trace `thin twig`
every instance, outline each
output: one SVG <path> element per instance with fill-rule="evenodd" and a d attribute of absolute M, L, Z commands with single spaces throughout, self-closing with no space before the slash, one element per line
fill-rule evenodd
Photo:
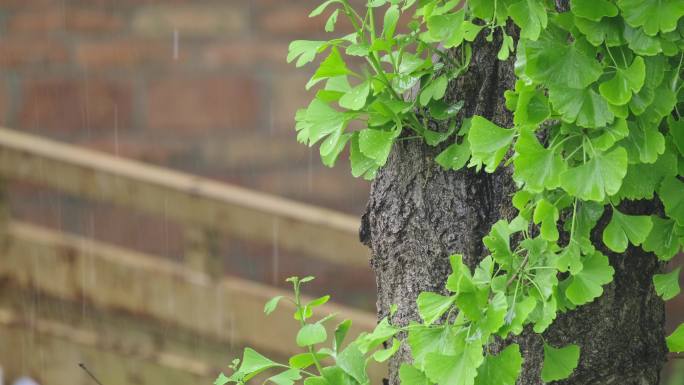
<path fill-rule="evenodd" d="M 82 363 L 77 364 L 99 385 L 103 385 L 87 367 Z"/>
<path fill-rule="evenodd" d="M 678 353 L 668 353 L 667 358 L 668 356 L 668 360 L 677 359 L 684 359 L 684 354 Z"/>
<path fill-rule="evenodd" d="M 526 265 L 528 261 L 528 255 L 526 255 L 522 262 L 520 266 L 514 275 L 510 277 L 506 284 L 506 287 L 510 286 L 514 280 L 515 280 Z"/>

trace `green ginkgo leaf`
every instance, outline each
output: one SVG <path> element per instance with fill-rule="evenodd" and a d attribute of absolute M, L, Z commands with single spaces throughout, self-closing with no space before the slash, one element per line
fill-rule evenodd
<path fill-rule="evenodd" d="M 427 355 L 424 366 L 425 373 L 430 380 L 437 384 L 466 385 L 473 385 L 477 374 L 477 370 L 484 360 L 482 346 L 476 343 L 465 343 L 457 348 L 456 354 L 452 355 L 446 355 L 438 353 L 431 353 Z"/>
<path fill-rule="evenodd" d="M 680 324 L 676 329 L 670 336 L 666 337 L 666 343 L 669 351 L 675 353 L 679 353 L 684 352 L 684 324 Z"/>
<path fill-rule="evenodd" d="M 579 246 L 575 243 L 571 243 L 563 249 L 559 254 L 555 262 L 555 266 L 559 271 L 564 272 L 568 271 L 573 275 L 578 273 L 582 270 L 583 266 L 581 258 L 581 251 Z"/>
<path fill-rule="evenodd" d="M 537 0 L 520 0 L 509 5 L 508 10 L 509 15 L 520 28 L 520 37 L 524 39 L 537 40 L 542 30 L 547 27 L 547 13 L 543 1 Z"/>
<path fill-rule="evenodd" d="M 245 348 L 243 354 L 243 358 L 240 365 L 239 370 L 232 375 L 231 379 L 237 376 L 243 377 L 245 381 L 268 369 L 279 366 L 280 365 L 250 348 Z"/>
<path fill-rule="evenodd" d="M 612 124 L 597 130 L 598 136 L 592 138 L 591 141 L 594 148 L 603 151 L 610 149 L 616 143 L 629 135 L 629 129 L 625 119 L 616 119 Z"/>
<path fill-rule="evenodd" d="M 613 209 L 611 221 L 606 227 L 603 232 L 603 241 L 606 246 L 613 251 L 621 253 L 627 249 L 628 241 L 635 245 L 640 245 L 645 241 L 653 226 L 653 224 L 650 216 L 642 215 L 626 215 L 621 213 L 617 210 Z"/>
<path fill-rule="evenodd" d="M 604 200 L 606 196 L 614 195 L 619 191 L 624 177 L 627 171 L 627 153 L 623 147 L 617 147 L 607 153 L 598 153 L 586 163 L 580 166 L 569 169 L 561 174 L 561 187 L 571 195 L 584 200 L 588 200 L 600 202 Z"/>
<path fill-rule="evenodd" d="M 567 345 L 562 348 L 556 348 L 548 344 L 544 343 L 544 358 L 541 375 L 543 382 L 549 382 L 564 379 L 570 376 L 578 364 L 580 355 L 580 350 L 579 346 L 573 344 Z"/>
<path fill-rule="evenodd" d="M 422 106 L 426 106 L 431 100 L 439 100 L 443 98 L 448 84 L 446 76 L 440 76 L 435 79 L 428 85 L 424 88 L 419 97 L 419 101 Z"/>
<path fill-rule="evenodd" d="M 424 369 L 425 361 L 429 353 L 438 353 L 446 355 L 453 355 L 456 351 L 456 345 L 453 341 L 458 341 L 457 328 L 438 326 L 440 327 L 423 328 L 417 327 L 409 328 L 408 336 L 407 340 L 410 347 L 413 360 L 415 365 L 421 369 Z M 415 322 L 410 325 L 418 325 Z"/>
<path fill-rule="evenodd" d="M 604 44 L 609 47 L 613 47 L 623 45 L 625 42 L 623 35 L 623 31 L 624 27 L 622 18 L 618 17 L 612 18 L 605 18 L 598 22 L 593 21 L 581 18 L 575 18 L 575 25 L 579 30 L 592 45 L 597 46 Z"/>
<path fill-rule="evenodd" d="M 659 192 L 659 196 L 665 207 L 665 212 L 670 218 L 674 219 L 679 226 L 684 226 L 684 183 L 675 177 L 666 177 L 663 181 L 658 192 Z"/>
<path fill-rule="evenodd" d="M 537 82 L 543 83 L 551 88 L 558 87 L 580 89 L 584 89 L 599 78 L 603 71 L 601 66 L 595 58 L 596 54 L 595 49 L 588 44 L 568 43 L 568 33 L 559 28 L 550 26 L 541 33 L 539 40 L 535 41 L 526 41 L 525 48 L 526 65 L 525 74 Z"/>
<path fill-rule="evenodd" d="M 546 148 L 541 145 L 532 130 L 522 129 L 520 132 L 520 136 L 516 142 L 515 147 L 517 155 L 514 160 L 514 180 L 525 183 L 526 189 L 532 192 L 541 192 L 545 189 L 551 190 L 560 186 L 560 174 L 568 168 L 559 153 L 552 148 Z"/>
<path fill-rule="evenodd" d="M 359 141 L 359 136 L 358 132 L 354 132 L 351 138 L 350 153 L 351 172 L 354 177 L 358 177 L 362 176 L 366 179 L 369 180 L 373 179 L 379 167 L 374 159 L 367 156 L 360 150 Z"/>
<path fill-rule="evenodd" d="M 436 162 L 445 169 L 458 170 L 464 167 L 470 158 L 470 149 L 467 143 L 454 143 L 441 152 L 435 159 Z"/>
<path fill-rule="evenodd" d="M 298 346 L 303 347 L 318 344 L 324 342 L 327 338 L 327 333 L 325 328 L 322 324 L 318 323 L 312 324 L 307 324 L 302 327 L 299 331 L 296 337 L 296 342 Z"/>
<path fill-rule="evenodd" d="M 489 234 L 483 238 L 483 242 L 490 252 L 491 252 L 492 256 L 497 263 L 507 269 L 512 265 L 512 252 L 510 246 L 510 238 L 511 232 L 507 221 L 503 220 L 499 220 L 493 225 Z"/>
<path fill-rule="evenodd" d="M 558 241 L 559 233 L 557 229 L 557 222 L 559 218 L 559 212 L 556 206 L 544 199 L 541 199 L 536 205 L 533 216 L 533 220 L 535 224 L 541 224 L 541 229 L 540 234 L 543 239 L 552 242 Z"/>
<path fill-rule="evenodd" d="M 652 230 L 644 242 L 643 245 L 644 250 L 655 253 L 660 260 L 667 261 L 671 260 L 677 253 L 680 249 L 680 245 L 678 240 L 675 221 L 671 219 L 664 219 L 656 216 L 652 216 L 653 227 Z"/>
<path fill-rule="evenodd" d="M 514 42 L 512 37 L 506 34 L 503 35 L 502 43 L 498 52 L 497 57 L 501 62 L 507 60 L 510 55 L 510 53 L 514 51 Z"/>
<path fill-rule="evenodd" d="M 399 133 L 399 130 L 389 131 L 368 128 L 360 131 L 359 134 L 359 150 L 367 157 L 373 159 L 378 166 L 383 166 L 386 162 L 392 148 L 395 139 Z"/>
<path fill-rule="evenodd" d="M 472 156 L 469 166 L 479 169 L 484 163 L 486 172 L 493 173 L 505 155 L 515 135 L 515 130 L 502 128 L 480 116 L 472 116 L 471 123 L 468 139 Z"/>
<path fill-rule="evenodd" d="M 305 131 L 307 135 L 301 138 L 307 141 L 309 145 L 312 145 L 330 134 L 341 131 L 346 125 L 348 121 L 345 114 L 336 110 L 325 102 L 315 97 L 305 111 L 297 116 L 298 121 L 306 126 Z"/>
<path fill-rule="evenodd" d="M 522 358 L 518 344 L 511 344 L 503 350 L 497 355 L 488 355 L 483 363 L 478 369 L 478 373 L 475 381 L 475 385 L 515 385 L 517 379 L 520 373 L 522 365 Z"/>
<path fill-rule="evenodd" d="M 400 15 L 399 9 L 396 5 L 392 5 L 387 8 L 386 12 L 383 19 L 383 36 L 387 39 L 393 39 L 394 35 Z"/>
<path fill-rule="evenodd" d="M 522 82 L 516 82 L 517 99 L 515 105 L 514 124 L 517 126 L 536 126 L 546 120 L 550 115 L 550 109 L 548 99 L 544 93 L 533 86 L 519 86 Z"/>
<path fill-rule="evenodd" d="M 324 29 L 327 32 L 333 32 L 335 28 L 340 10 L 339 9 L 335 9 L 326 22 Z"/>
<path fill-rule="evenodd" d="M 553 106 L 561 115 L 561 119 L 565 122 L 570 123 L 574 123 L 581 127 L 594 128 L 605 126 L 613 121 L 614 115 L 605 99 L 591 88 L 574 88 L 562 86 L 554 86 L 549 89 L 549 98 Z"/>
<path fill-rule="evenodd" d="M 676 147 L 680 154 L 684 157 L 684 119 L 676 120 L 669 118 L 668 120 L 669 132 Z"/>
<path fill-rule="evenodd" d="M 661 274 L 655 274 L 653 277 L 653 281 L 656 293 L 664 299 L 662 300 L 669 300 L 673 298 L 679 294 L 681 289 L 680 288 L 679 282 L 681 267 L 678 268 L 669 273 Z"/>
<path fill-rule="evenodd" d="M 340 130 L 333 135 L 329 135 L 322 143 L 320 149 L 321 159 L 323 164 L 329 167 L 333 167 L 335 165 L 336 161 L 340 154 L 344 149 L 347 143 L 352 136 L 352 133 L 344 133 Z"/>
<path fill-rule="evenodd" d="M 656 162 L 660 155 L 664 153 L 665 149 L 665 138 L 655 125 L 649 124 L 640 120 L 636 123 L 631 122 L 628 124 L 630 133 L 621 143 L 627 150 L 630 160 L 636 161 L 637 159 L 643 163 L 650 164 Z"/>
<path fill-rule="evenodd" d="M 610 265 L 607 257 L 596 250 L 595 253 L 586 257 L 582 260 L 583 266 L 582 271 L 570 277 L 570 282 L 566 289 L 566 297 L 573 303 L 578 306 L 592 301 L 603 293 L 603 285 L 611 282 L 613 278 L 614 270 Z"/>
<path fill-rule="evenodd" d="M 289 369 L 282 372 L 276 375 L 270 377 L 266 380 L 273 383 L 277 385 L 293 385 L 294 383 L 302 378 L 300 370 L 292 368 L 294 369 Z"/>
<path fill-rule="evenodd" d="M 618 8 L 610 2 L 606 0 L 571 0 L 571 11 L 577 16 L 594 21 L 599 21 L 604 17 L 612 17 L 618 15 Z"/>
<path fill-rule="evenodd" d="M 625 69 L 621 68 L 617 68 L 616 72 L 613 78 L 603 83 L 599 86 L 599 90 L 602 96 L 611 103 L 615 105 L 623 105 L 629 102 L 633 93 L 639 92 L 644 83 L 645 77 L 645 64 L 642 57 L 637 56 L 631 65 Z"/>
<path fill-rule="evenodd" d="M 365 356 L 359 349 L 357 345 L 352 343 L 339 353 L 336 360 L 337 366 L 350 376 L 360 384 L 365 384 L 369 381 L 366 369 L 367 362 Z"/>
<path fill-rule="evenodd" d="M 684 14 L 684 3 L 680 0 L 619 0 L 618 5 L 622 11 L 623 17 L 628 24 L 634 28 L 643 27 L 644 31 L 647 35 L 654 36 L 659 32 L 667 32 L 675 30 L 678 21 Z"/>
<path fill-rule="evenodd" d="M 487 308 L 485 317 L 480 321 L 480 328 L 487 333 L 495 333 L 505 324 L 505 317 L 508 309 L 508 305 L 505 294 L 501 292 L 498 292 L 490 299 Z"/>
<path fill-rule="evenodd" d="M 647 56 L 652 56 L 662 52 L 662 48 L 660 40 L 656 37 L 650 36 L 645 33 L 642 28 L 633 28 L 628 25 L 625 25 L 623 35 L 624 39 L 628 43 L 628 47 L 637 54 Z"/>
<path fill-rule="evenodd" d="M 327 7 L 334 3 L 341 3 L 341 0 L 326 0 L 321 4 L 311 11 L 309 15 L 308 14 L 309 18 L 312 18 L 320 15 L 325 11 Z"/>
<path fill-rule="evenodd" d="M 343 59 L 337 47 L 332 47 L 328 56 L 323 61 L 312 77 L 311 80 L 307 85 L 307 89 L 311 88 L 315 84 L 320 80 L 345 75 L 351 73 Z"/>
<path fill-rule="evenodd" d="M 401 345 L 397 338 L 393 338 L 391 347 L 381 350 L 374 352 L 372 356 L 375 361 L 380 362 L 384 362 L 393 356 L 398 350 Z"/>
<path fill-rule="evenodd" d="M 297 59 L 296 66 L 300 67 L 314 60 L 319 50 L 327 43 L 324 41 L 318 41 L 296 40 L 291 42 L 288 49 L 287 62 L 289 63 Z"/>
<path fill-rule="evenodd" d="M 276 296 L 272 298 L 265 304 L 264 309 L 264 313 L 267 315 L 271 314 L 277 307 L 277 306 L 279 302 L 283 297 L 284 296 Z"/>
<path fill-rule="evenodd" d="M 450 48 L 461 44 L 464 38 L 464 31 L 462 27 L 464 23 L 465 12 L 463 9 L 454 13 L 450 13 L 430 16 L 427 20 L 427 27 L 428 31 L 427 35 L 423 35 L 425 39 L 431 42 L 439 42 L 443 44 L 445 48 Z"/>
<path fill-rule="evenodd" d="M 339 103 L 340 107 L 346 108 L 352 110 L 358 110 L 364 107 L 366 103 L 367 98 L 370 91 L 370 87 L 371 83 L 368 79 L 360 84 L 354 87 L 340 98 Z"/>
<path fill-rule="evenodd" d="M 639 121 L 652 126 L 657 127 L 662 119 L 671 113 L 677 103 L 677 96 L 673 90 L 665 84 L 664 84 L 654 90 L 654 96 L 653 100 L 639 117 Z"/>
<path fill-rule="evenodd" d="M 445 312 L 451 308 L 456 298 L 455 296 L 444 296 L 436 293 L 428 292 L 421 292 L 417 299 L 418 312 L 420 316 L 424 321 L 425 325 L 430 325 L 439 319 Z"/>
<path fill-rule="evenodd" d="M 402 363 L 399 372 L 399 377 L 402 385 L 429 385 L 429 381 L 424 373 L 412 365 L 404 363 Z"/>
<path fill-rule="evenodd" d="M 664 154 L 660 155 L 655 163 L 640 163 L 630 164 L 620 190 L 617 195 L 620 199 L 640 200 L 638 199 L 652 199 L 656 190 L 660 185 L 662 181 L 666 177 L 677 176 L 677 156 L 671 151 L 666 151 Z"/>

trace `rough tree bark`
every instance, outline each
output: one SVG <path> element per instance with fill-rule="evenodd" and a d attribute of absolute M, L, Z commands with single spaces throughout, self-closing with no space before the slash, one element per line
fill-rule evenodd
<path fill-rule="evenodd" d="M 415 305 L 416 296 L 422 291 L 443 291 L 445 280 L 450 271 L 448 256 L 455 253 L 463 254 L 466 262 L 472 267 L 488 252 L 480 241 L 498 219 L 510 219 L 516 215 L 510 203 L 510 194 L 513 189 L 510 169 L 503 169 L 491 175 L 466 169 L 456 172 L 442 170 L 433 160 L 442 148 L 433 148 L 419 141 L 405 140 L 395 145 L 387 164 L 378 174 L 372 185 L 371 193 L 360 231 L 361 240 L 372 249 L 372 266 L 376 275 L 378 295 L 377 309 L 380 317 L 388 315 L 390 305 L 397 304 L 399 309 L 391 321 L 405 326 L 409 321 L 419 319 Z M 615 269 L 614 282 L 605 287 L 604 295 L 591 304 L 561 315 L 544 334 L 546 341 L 557 346 L 573 343 L 579 344 L 582 352 L 578 369 L 563 384 L 587 384 L 656 385 L 666 356 L 663 331 L 664 305 L 653 289 L 650 277 L 661 268 L 655 257 L 635 247 L 618 256 L 601 247 Z M 512 127 L 512 115 L 505 109 L 503 93 L 514 86 L 513 59 L 501 63 L 496 57 L 499 43 L 474 42 L 472 63 L 467 74 L 449 87 L 448 99 L 465 101 L 464 116 L 481 115 L 504 127 Z M 519 340 L 525 361 L 519 384 L 541 384 L 542 339 L 527 331 Z M 399 384 L 398 364 L 411 359 L 408 346 L 405 342 L 390 364 L 389 385 Z M 654 203 L 644 202 L 623 208 L 634 213 L 652 211 Z M 556 2 L 560 11 L 567 7 L 567 0 Z M 599 234 L 606 221 L 603 217 L 595 232 Z"/>

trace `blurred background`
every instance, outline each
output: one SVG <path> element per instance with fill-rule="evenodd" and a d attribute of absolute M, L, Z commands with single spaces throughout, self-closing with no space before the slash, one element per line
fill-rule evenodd
<path fill-rule="evenodd" d="M 246 343 L 279 357 L 290 352 L 295 329 L 275 324 L 289 321 L 290 313 L 268 319 L 262 313 L 263 302 L 286 287 L 284 279 L 292 275 L 316 275 L 306 292 L 311 296 L 332 294 L 334 301 L 354 309 L 364 321 L 373 321 L 376 288 L 364 246 L 340 247 L 333 239 L 323 252 L 298 243 L 324 243 L 310 229 L 332 222 L 341 244 L 358 244 L 357 225 L 368 195 L 369 183 L 351 177 L 346 155 L 333 170 L 322 166 L 317 151 L 296 143 L 293 113 L 311 100 L 304 87 L 311 71 L 285 63 L 290 40 L 322 38 L 325 20 L 306 17 L 319 1 L 238 0 L 0 0 L 0 125 L 25 135 L 20 150 L 3 142 L 0 159 L 9 232 L 0 257 L 0 364 L 7 384 L 26 374 L 43 383 L 93 383 L 76 364 L 84 362 L 105 384 L 210 383 Z M 116 162 L 127 158 L 184 173 L 166 178 L 158 189 L 159 170 Z M 78 148 L 109 154 L 107 158 L 81 153 L 75 170 L 50 168 L 72 163 L 56 154 L 76 155 Z M 205 212 L 209 221 L 173 214 L 177 212 Z M 197 284 L 196 270 L 211 276 L 211 282 Z M 274 340 L 251 340 L 244 335 L 265 334 Z M 222 185 L 201 184 L 197 177 L 210 178 Z M 146 202 L 138 198 L 147 191 L 154 196 Z M 55 143 L 77 147 L 52 148 Z M 33 138 L 55 141 L 34 143 Z"/>
<path fill-rule="evenodd" d="M 287 289 L 283 280 L 290 275 L 314 275 L 318 277 L 306 291 L 313 296 L 331 293 L 336 304 L 328 309 L 356 319 L 359 328 L 372 328 L 375 308 L 375 284 L 364 247 L 359 245 L 356 230 L 368 196 L 369 183 L 352 177 L 344 154 L 332 170 L 322 166 L 317 152 L 295 142 L 294 112 L 308 104 L 310 96 L 303 88 L 311 72 L 284 62 L 290 40 L 322 38 L 325 18 L 308 19 L 318 0 L 0 0 L 0 125 L 12 130 L 0 132 L 0 179 L 4 196 L 0 251 L 0 384 L 11 384 L 20 376 L 30 376 L 42 384 L 93 384 L 77 364 L 83 362 L 106 384 L 209 383 L 246 344 L 281 357 L 291 352 L 295 324 L 290 325 L 288 308 L 267 319 L 261 312 L 264 300 Z M 684 317 L 681 299 L 668 303 L 668 329 Z"/>

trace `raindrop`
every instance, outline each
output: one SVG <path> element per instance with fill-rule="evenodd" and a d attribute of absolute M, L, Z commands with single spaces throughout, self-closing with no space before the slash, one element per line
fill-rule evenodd
<path fill-rule="evenodd" d="M 278 244 L 279 230 L 279 221 L 275 218 L 273 219 L 272 232 L 273 239 L 272 243 L 273 247 L 272 254 L 272 284 L 277 286 L 279 279 L 279 248 Z"/>
<path fill-rule="evenodd" d="M 313 149 L 309 148 L 309 154 L 307 172 L 307 192 L 311 193 L 313 189 Z"/>
<path fill-rule="evenodd" d="M 119 148 L 118 127 L 118 104 L 114 104 L 114 144 L 115 154 L 118 158 L 119 154 Z"/>
<path fill-rule="evenodd" d="M 173 58 L 174 60 L 178 60 L 179 56 L 179 36 L 178 29 L 174 27 L 173 36 Z"/>

